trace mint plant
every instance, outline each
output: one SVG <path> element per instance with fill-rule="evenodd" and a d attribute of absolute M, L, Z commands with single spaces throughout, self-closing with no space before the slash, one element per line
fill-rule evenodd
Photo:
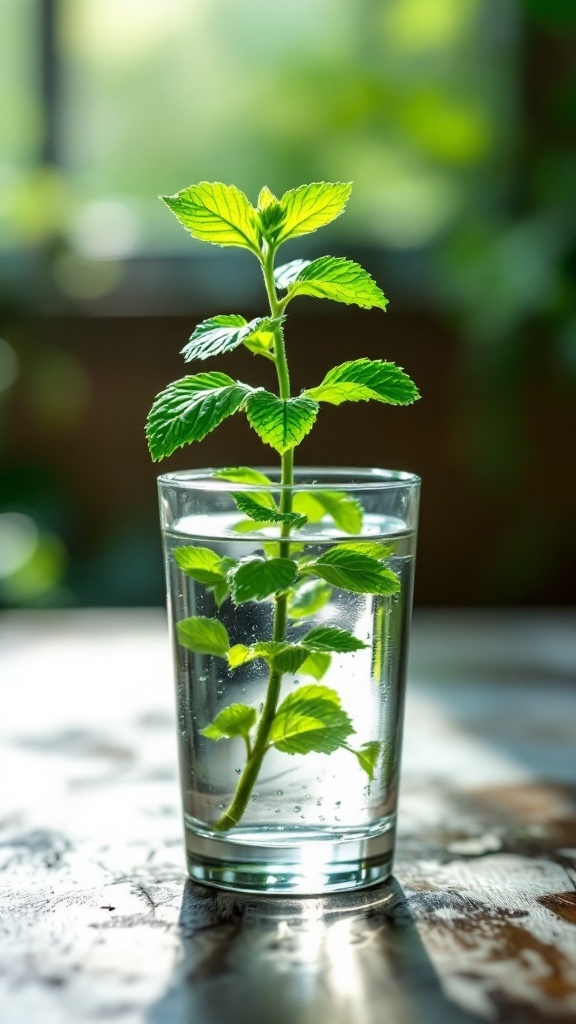
<path fill-rule="evenodd" d="M 224 832 L 241 822 L 267 752 L 272 748 L 290 755 L 329 754 L 342 748 L 350 752 L 371 780 L 381 753 L 379 742 L 353 746 L 354 725 L 337 692 L 320 683 L 334 654 L 352 653 L 368 646 L 344 628 L 314 627 L 296 641 L 287 638 L 288 623 L 301 624 L 331 600 L 333 588 L 387 597 L 400 591 L 399 577 L 387 564 L 393 548 L 377 540 L 342 540 L 313 558 L 304 554 L 304 525 L 330 518 L 342 534 L 361 536 L 363 508 L 352 498 L 335 490 L 294 491 L 294 451 L 314 425 L 321 403 L 368 401 L 407 406 L 420 396 L 410 377 L 394 363 L 364 358 L 353 359 L 331 369 L 320 383 L 292 396 L 285 341 L 286 310 L 296 296 L 307 295 L 385 310 L 388 300 L 369 274 L 352 260 L 328 256 L 275 266 L 277 252 L 284 242 L 326 226 L 343 212 L 352 187 L 346 183 L 315 183 L 290 190 L 279 199 L 263 187 L 255 209 L 239 188 L 203 181 L 172 196 L 161 197 L 180 222 L 196 239 L 223 246 L 236 246 L 250 251 L 261 265 L 269 306 L 267 314 L 249 321 L 239 314 L 216 315 L 198 325 L 182 352 L 186 361 L 204 360 L 243 347 L 274 364 L 278 393 L 238 381 L 219 371 L 199 372 L 171 383 L 154 401 L 147 423 L 147 438 L 153 461 L 165 458 L 184 445 L 201 440 L 229 416 L 242 411 L 260 438 L 281 456 L 280 503 L 273 498 L 271 479 L 249 467 L 218 469 L 216 478 L 251 489 L 231 493 L 241 517 L 235 529 L 261 536 L 261 553 L 238 559 L 222 557 L 208 547 L 186 546 L 175 548 L 174 557 L 182 572 L 211 590 L 216 609 L 229 599 L 236 605 L 257 600 L 274 603 L 272 635 L 252 644 L 230 643 L 228 632 L 218 617 L 192 616 L 177 623 L 177 641 L 191 651 L 224 659 L 231 672 L 258 658 L 267 664 L 268 684 L 262 710 L 236 702 L 220 712 L 202 733 L 214 743 L 240 736 L 246 745 L 246 760 L 230 804 L 213 827 Z M 312 678 L 281 699 L 282 680 L 286 672 Z"/>

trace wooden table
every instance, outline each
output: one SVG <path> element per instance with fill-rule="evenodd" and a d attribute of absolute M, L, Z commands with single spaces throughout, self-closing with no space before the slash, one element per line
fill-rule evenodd
<path fill-rule="evenodd" d="M 320 899 L 238 897 L 187 883 L 183 864 L 173 732 L 172 689 L 164 620 L 160 611 L 8 613 L 0 621 L 0 677 L 2 716 L 0 843 L 0 1019 L 3 1024 L 81 1024 L 100 1021 L 122 1024 L 321 1024 L 463 1024 L 482 1020 L 515 1024 L 576 1020 L 576 744 L 576 623 L 573 615 L 534 613 L 422 613 L 416 616 L 411 662 L 398 855 L 394 881 L 382 888 Z"/>

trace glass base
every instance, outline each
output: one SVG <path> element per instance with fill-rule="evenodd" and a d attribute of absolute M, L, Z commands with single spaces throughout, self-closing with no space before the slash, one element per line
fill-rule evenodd
<path fill-rule="evenodd" d="M 288 830 L 280 835 L 276 831 L 272 842 L 270 830 L 235 830 L 234 834 L 224 838 L 214 833 L 199 832 L 186 823 L 186 846 L 188 871 L 191 878 L 198 882 L 223 889 L 249 893 L 316 895 L 368 887 L 382 882 L 391 875 L 395 835 L 395 822 L 388 820 L 383 828 L 381 824 L 377 833 L 367 831 L 330 835 L 320 831 Z"/>

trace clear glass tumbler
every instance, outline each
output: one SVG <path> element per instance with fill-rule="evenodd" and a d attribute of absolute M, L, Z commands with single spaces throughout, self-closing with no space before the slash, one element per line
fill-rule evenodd
<path fill-rule="evenodd" d="M 238 495 L 280 503 L 282 488 L 277 470 L 263 470 L 273 482 L 268 486 L 224 482 L 208 470 L 167 473 L 159 478 L 160 511 L 165 553 L 169 616 L 177 690 L 179 756 L 188 869 L 192 879 L 227 889 L 250 892 L 316 894 L 371 885 L 389 876 L 393 860 L 407 650 L 410 627 L 420 480 L 412 474 L 384 469 L 297 469 L 290 497 L 293 509 L 308 510 L 308 523 L 290 535 L 289 555 L 303 568 L 300 580 L 284 592 L 286 612 L 281 633 L 275 619 L 278 594 L 236 604 L 217 587 L 209 565 L 224 573 L 254 556 L 278 556 L 280 526 L 251 521 L 238 510 Z M 345 630 L 363 643 L 358 650 L 322 652 L 293 670 L 277 674 L 272 713 L 297 691 L 313 700 L 306 713 L 314 717 L 314 699 L 326 700 L 326 687 L 336 707 L 344 710 L 350 723 L 342 744 L 329 752 L 287 752 L 270 743 L 252 781 L 245 778 L 255 733 L 215 739 L 204 732 L 223 710 L 236 704 L 253 709 L 240 713 L 256 719 L 270 703 L 270 663 L 258 656 L 241 663 L 242 649 L 279 639 L 297 645 L 317 628 Z M 397 591 L 386 596 L 339 588 L 337 578 L 314 580 L 305 566 L 341 544 L 361 555 L 376 556 L 398 579 Z M 225 653 L 202 652 L 183 643 L 182 622 L 217 619 L 217 632 L 239 654 L 235 668 Z M 208 549 L 205 579 L 192 578 L 182 567 L 185 558 L 174 549 Z"/>

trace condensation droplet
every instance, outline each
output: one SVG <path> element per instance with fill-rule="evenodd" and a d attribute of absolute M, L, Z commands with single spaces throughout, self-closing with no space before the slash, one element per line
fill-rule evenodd
<path fill-rule="evenodd" d="M 219 803 L 218 806 L 219 809 L 224 809 L 225 806 L 224 803 Z"/>
<path fill-rule="evenodd" d="M 276 807 L 275 809 L 275 813 L 280 813 L 280 807 Z"/>
<path fill-rule="evenodd" d="M 276 793 L 276 795 L 281 796 L 283 795 L 283 791 L 281 790 L 277 790 Z"/>
<path fill-rule="evenodd" d="M 305 815 L 303 814 L 300 816 L 302 820 L 305 820 Z"/>
<path fill-rule="evenodd" d="M 321 806 L 323 801 L 322 802 L 322 798 L 321 798 L 316 801 L 316 806 Z"/>
<path fill-rule="evenodd" d="M 234 769 L 237 774 L 241 774 L 241 769 L 242 768 L 238 767 Z"/>
<path fill-rule="evenodd" d="M 341 819 L 337 816 L 335 816 L 335 821 L 340 822 Z"/>
<path fill-rule="evenodd" d="M 296 812 L 300 812 L 301 811 L 301 807 L 299 805 L 295 805 L 294 807 L 294 811 Z"/>
<path fill-rule="evenodd" d="M 325 817 L 322 815 L 320 815 L 319 818 L 320 821 L 325 821 Z"/>
<path fill-rule="evenodd" d="M 341 806 L 341 802 L 340 800 L 335 802 L 335 807 L 339 808 Z"/>

